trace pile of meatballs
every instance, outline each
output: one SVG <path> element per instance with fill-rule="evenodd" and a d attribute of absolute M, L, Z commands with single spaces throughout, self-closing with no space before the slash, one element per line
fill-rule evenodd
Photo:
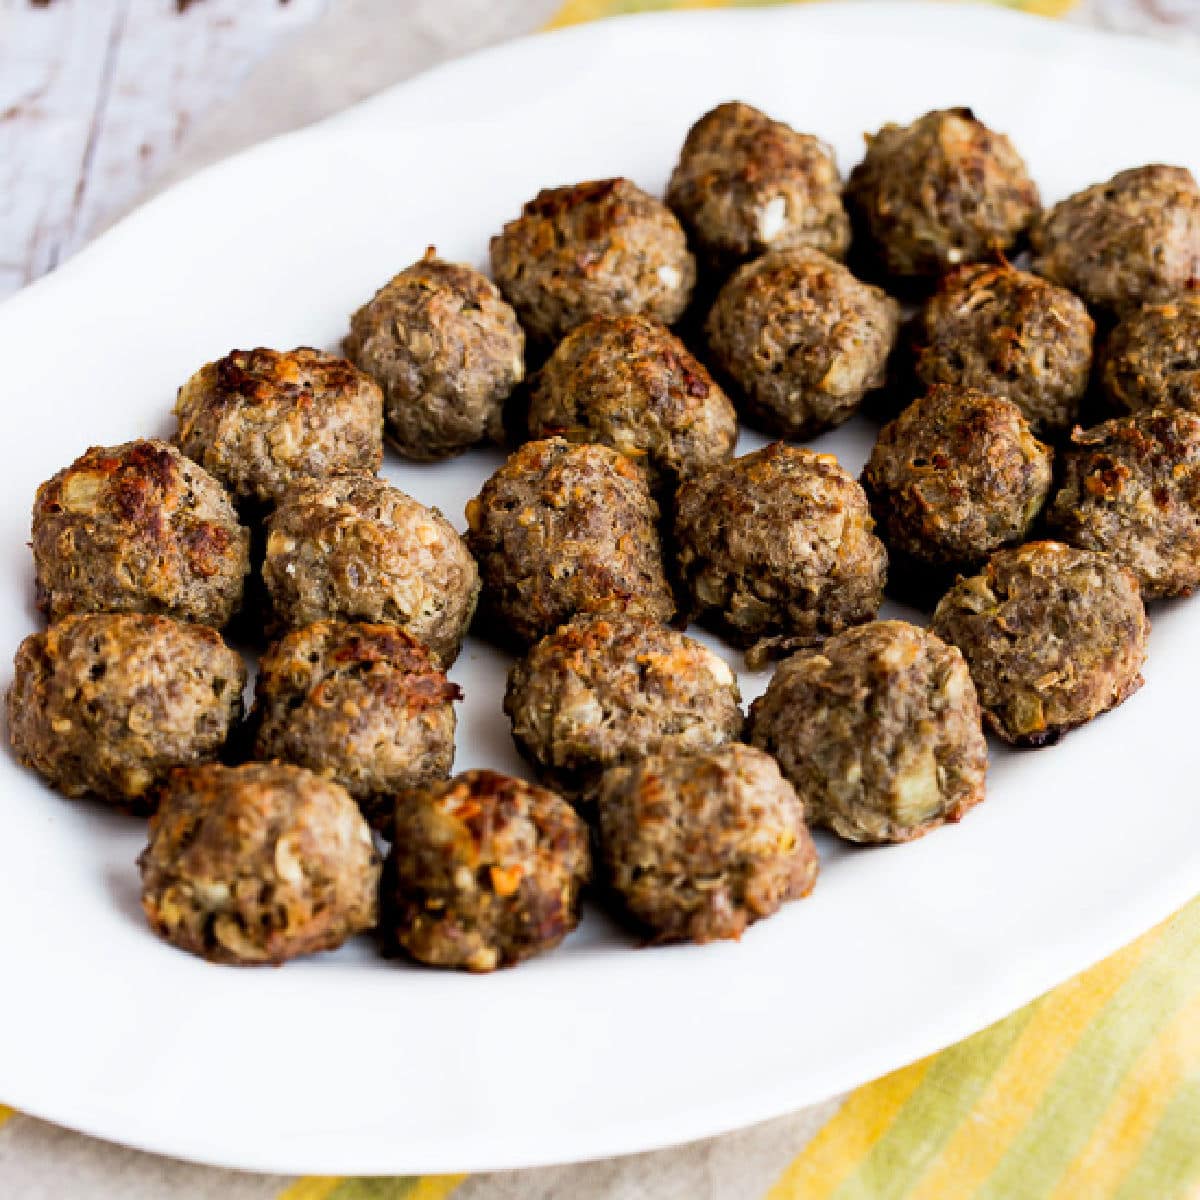
<path fill-rule="evenodd" d="M 487 972 L 553 948 L 577 925 L 586 889 L 652 941 L 728 939 L 813 889 L 819 868 L 810 823 L 855 843 L 905 842 L 964 815 L 985 797 L 986 729 L 1013 746 L 1043 746 L 1127 699 L 1142 684 L 1149 602 L 1190 593 L 1200 582 L 1200 189 L 1187 169 L 1155 164 L 1124 171 L 1045 210 L 1015 146 L 962 107 L 879 129 L 844 186 L 829 146 L 740 102 L 707 112 L 688 133 L 663 202 L 620 177 L 543 190 L 491 240 L 491 278 L 428 251 L 352 315 L 341 358 L 315 349 L 235 351 L 200 368 L 177 392 L 175 438 L 92 448 L 38 488 L 31 523 L 37 599 L 50 624 L 21 644 L 6 706 L 16 755 L 66 796 L 90 795 L 150 818 L 140 869 L 145 916 L 161 937 L 210 961 L 276 964 L 373 929 L 382 949 L 429 965 Z M 458 687 L 446 677 L 469 629 L 514 654 L 503 707 L 535 783 L 483 769 L 452 776 Z M 385 439 L 408 460 L 442 460 L 488 442 L 512 451 L 467 507 L 464 537 L 444 515 L 379 478 Z M 881 427 L 860 480 L 829 455 L 799 445 L 864 409 Z M 694 619 L 775 672 L 747 716 L 727 662 L 683 630 Z M 885 591 L 933 614 L 929 627 L 877 618 Z M 252 707 L 243 713 L 247 666 L 221 632 L 259 652 Z M 739 420 L 780 440 L 735 458 Z"/>

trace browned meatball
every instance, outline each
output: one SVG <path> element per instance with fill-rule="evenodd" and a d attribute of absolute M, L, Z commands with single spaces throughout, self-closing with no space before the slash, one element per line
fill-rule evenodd
<path fill-rule="evenodd" d="M 112 447 L 94 447 L 38 488 L 32 519 L 32 544 L 39 606 L 53 621 L 75 612 L 118 611 L 157 613 L 218 627 L 226 625 L 240 605 L 249 562 L 249 537 L 221 484 L 172 446 L 155 440 L 139 440 Z"/>
<path fill-rule="evenodd" d="M 477 444 L 502 441 L 504 402 L 524 376 L 524 336 L 514 312 L 487 278 L 468 266 L 440 260 L 432 246 L 422 260 L 401 271 L 351 317 L 350 332 L 342 344 L 347 356 L 383 388 L 386 435 L 401 454 L 418 461 L 447 458 Z"/>
<path fill-rule="evenodd" d="M 382 931 L 385 943 L 428 965 L 484 972 L 518 963 L 557 945 L 579 923 L 581 890 L 591 871 L 587 827 L 566 801 L 548 790 L 485 769 L 463 774 L 397 806 L 392 844 L 381 889 Z"/>
<path fill-rule="evenodd" d="M 797 653 L 779 666 L 767 689 L 751 708 L 752 742 L 774 755 L 804 804 L 810 820 L 856 842 L 899 842 L 913 839 L 948 821 L 956 821 L 984 798 L 987 751 L 976 692 L 961 653 L 934 635 L 902 621 L 878 621 L 845 631 L 813 649 Z"/>
<path fill-rule="evenodd" d="M 674 487 L 681 478 L 732 455 L 737 436 L 736 412 L 725 394 L 679 339 L 658 322 L 640 315 L 591 318 L 564 338 L 538 374 L 529 411 L 529 430 L 534 439 L 562 433 L 571 440 L 601 442 L 645 463 L 654 484 Z"/>
<path fill-rule="evenodd" d="M 667 203 L 676 212 L 707 265 L 720 274 L 769 250 L 808 246 L 841 259 L 850 243 L 850 224 L 841 200 L 841 182 L 832 148 L 812 135 L 800 133 L 744 102 L 721 103 L 699 119 L 690 129 L 668 186 Z"/>
<path fill-rule="evenodd" d="M 124 807 L 144 811 L 153 806 L 153 789 L 173 767 L 211 761 L 218 756 L 241 717 L 246 670 L 241 658 L 210 628 L 144 614 L 81 614 L 66 617 L 23 641 L 16 655 L 14 680 L 6 698 L 10 739 L 18 758 L 69 797 L 91 794 Z"/>
<path fill-rule="evenodd" d="M 389 822 L 397 795 L 419 789 L 448 776 L 454 757 L 455 716 L 452 703 L 462 697 L 459 688 L 448 680 L 425 647 L 395 625 L 321 622 L 292 632 L 268 648 L 259 664 L 252 724 L 255 729 L 254 758 L 278 759 L 303 766 L 334 779 L 350 792 L 372 825 L 382 829 Z"/>
<path fill-rule="evenodd" d="M 590 316 L 642 313 L 671 325 L 684 313 L 695 281 L 695 264 L 679 222 L 665 205 L 622 177 L 542 190 L 491 242 L 492 273 L 502 293 L 515 309 L 530 339 L 543 344 L 553 343 Z"/>
<path fill-rule="evenodd" d="M 1062 486 L 1048 511 L 1050 525 L 1070 544 L 1107 553 L 1136 575 L 1145 600 L 1189 594 L 1200 584 L 1200 416 L 1184 409 L 1150 409 L 1074 433 L 1064 461 Z"/>
<path fill-rule="evenodd" d="M 1035 275 L 1007 265 L 967 265 L 946 276 L 915 322 L 913 345 L 914 374 L 925 388 L 942 384 L 978 389 L 1017 403 L 1035 433 L 1053 435 L 1070 428 L 1077 416 L 1090 379 L 1094 323 L 1079 297 Z"/>
<path fill-rule="evenodd" d="M 518 749 L 537 766 L 551 784 L 568 796 L 590 798 L 595 783 L 605 768 L 652 754 L 704 750 L 739 737 L 744 723 L 735 675 L 718 655 L 685 635 L 642 615 L 616 613 L 581 615 L 542 639 L 510 671 L 504 704 Z"/>
<path fill-rule="evenodd" d="M 382 463 L 383 397 L 377 384 L 344 359 L 307 347 L 284 352 L 261 348 L 248 351 L 234 350 L 220 360 L 206 364 L 180 388 L 175 407 L 180 447 L 221 481 L 238 500 L 258 506 L 274 504 L 291 484 L 301 479 L 357 470 L 376 472 Z"/>
<path fill-rule="evenodd" d="M 1182 296 L 1170 302 L 1144 306 L 1131 312 L 1112 330 L 1103 354 L 1101 380 L 1106 397 L 1117 407 L 1128 412 L 1150 408 L 1175 406 L 1200 413 L 1200 293 Z"/>
<path fill-rule="evenodd" d="M 665 575 L 656 521 L 659 513 L 641 469 L 620 453 L 602 445 L 572 445 L 560 437 L 528 443 L 514 453 L 467 506 L 468 544 L 477 558 L 483 582 L 482 606 L 494 636 L 527 644 L 560 625 L 576 613 L 612 603 L 628 604 L 664 621 L 673 615 L 674 603 Z"/>
<path fill-rule="evenodd" d="M 464 541 L 437 509 L 428 508 L 380 479 L 365 475 L 344 475 L 325 480 L 302 481 L 285 494 L 269 521 L 263 576 L 279 628 L 296 628 L 327 620 L 345 619 L 398 625 L 434 652 L 445 667 L 454 661 L 473 615 L 479 589 L 478 572 Z"/>
<path fill-rule="evenodd" d="M 176 770 L 163 790 L 157 812 L 150 822 L 149 843 L 139 858 L 143 907 L 153 931 L 176 946 L 214 962 L 248 965 L 280 962 L 337 946 L 376 924 L 379 859 L 368 826 L 351 798 L 341 786 L 294 765 L 253 763 L 234 768 L 214 765 Z"/>
<path fill-rule="evenodd" d="M 1033 230 L 1034 270 L 1079 294 L 1089 306 L 1106 313 L 1120 313 L 1145 302 L 1164 302 L 1189 289 L 1200 288 L 1200 189 L 1190 171 L 1178 166 L 1151 165 L 1122 171 L 1105 183 L 1097 184 L 1067 198 L 1046 213 Z"/>
<path fill-rule="evenodd" d="M 630 915 L 659 942 L 692 941 L 701 943 L 723 938 L 739 938 L 749 924 L 774 914 L 784 903 L 810 894 L 818 873 L 817 852 L 805 824 L 803 806 L 771 756 L 745 745 L 733 743 L 714 749 L 679 755 L 653 756 L 605 772 L 599 795 L 599 822 L 602 860 L 607 881 Z"/>
<path fill-rule="evenodd" d="M 888 549 L 924 566 L 954 567 L 978 563 L 998 547 L 1024 539 L 1047 498 L 1052 478 L 1052 451 L 1034 437 L 1020 409 L 1013 402 L 973 389 L 942 385 L 915 402 L 881 430 L 862 478 Z"/>
<path fill-rule="evenodd" d="M 1011 251 L 1040 212 L 1039 195 L 1022 159 L 1007 136 L 987 128 L 968 107 L 931 111 L 907 126 L 888 124 L 867 138 L 867 156 L 850 173 L 845 199 L 856 231 L 869 258 L 886 274 L 905 281 L 936 277 L 952 267 L 990 258 L 997 252 Z"/>
<path fill-rule="evenodd" d="M 874 530 L 864 492 L 831 455 L 777 443 L 712 469 L 681 486 L 677 498 L 676 535 L 680 580 L 690 599 L 690 614 L 716 622 L 737 645 L 751 647 L 748 658 L 757 664 L 768 654 L 811 642 L 873 617 L 881 604 L 887 555 Z"/>
<path fill-rule="evenodd" d="M 845 267 L 816 250 L 801 248 L 770 253 L 740 268 L 724 286 L 706 322 L 706 336 L 716 365 L 737 384 L 749 418 L 770 432 L 794 439 L 806 438 L 844 422 L 857 410 L 866 394 L 885 383 L 887 361 L 897 335 L 899 305 L 879 289 L 858 281 Z"/>
<path fill-rule="evenodd" d="M 995 553 L 979 575 L 959 580 L 938 605 L 933 621 L 934 632 L 960 648 L 969 666 L 989 726 L 1007 742 L 1037 746 L 1055 741 L 1065 732 L 1120 704 L 1141 686 L 1149 627 L 1135 577 L 1108 556 L 1046 540 Z"/>

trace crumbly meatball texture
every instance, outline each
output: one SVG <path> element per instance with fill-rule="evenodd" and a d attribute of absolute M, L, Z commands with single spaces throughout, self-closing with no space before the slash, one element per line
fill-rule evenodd
<path fill-rule="evenodd" d="M 9 736 L 18 758 L 68 797 L 93 795 L 120 806 L 143 812 L 153 807 L 153 790 L 174 767 L 215 760 L 241 717 L 246 670 L 240 656 L 211 628 L 144 614 L 80 614 L 66 617 L 23 641 L 15 658 L 14 679 L 7 696 Z"/>
<path fill-rule="evenodd" d="M 929 112 L 906 127 L 889 123 L 867 138 L 867 156 L 850 173 L 845 200 L 858 237 L 873 262 L 887 274 L 903 281 L 936 277 L 953 267 L 990 258 L 1015 247 L 1040 212 L 1039 192 L 1008 136 L 988 129 L 967 107 Z"/>
<path fill-rule="evenodd" d="M 744 726 L 738 686 L 732 671 L 718 655 L 691 638 L 640 614 L 603 613 L 580 616 L 543 638 L 510 671 L 504 704 L 518 749 L 539 768 L 551 785 L 571 797 L 590 798 L 599 775 L 608 767 L 658 753 L 681 753 L 708 749 L 739 737 Z"/>
<path fill-rule="evenodd" d="M 180 388 L 175 407 L 180 447 L 221 481 L 239 501 L 261 506 L 275 503 L 294 482 L 306 478 L 319 478 L 346 471 L 378 471 L 382 462 L 383 396 L 377 384 L 345 359 L 307 347 L 284 352 L 260 348 L 247 351 L 235 350 L 220 360 L 206 364 Z"/>
<path fill-rule="evenodd" d="M 885 549 L 877 537 L 864 492 L 831 455 L 777 443 L 712 469 L 684 484 L 678 492 L 675 530 L 681 583 L 690 601 L 690 615 L 714 622 L 738 645 L 751 648 L 747 659 L 759 664 L 768 654 L 810 643 L 874 616 L 881 604 L 887 561 Z"/>
<path fill-rule="evenodd" d="M 1167 302 L 1187 290 L 1200 288 L 1200 187 L 1186 168 L 1155 164 L 1122 171 L 1105 183 L 1096 184 L 1064 200 L 1051 209 L 1033 229 L 1034 270 L 1080 295 L 1090 307 L 1105 313 L 1122 313 L 1144 302 Z"/>
<path fill-rule="evenodd" d="M 1112 330 L 1102 357 L 1101 383 L 1107 399 L 1119 409 L 1129 412 L 1158 407 L 1179 407 L 1200 413 L 1200 293 L 1182 296 L 1168 303 L 1147 305 L 1133 311 Z"/>
<path fill-rule="evenodd" d="M 855 842 L 901 842 L 911 840 L 948 821 L 956 821 L 984 798 L 987 750 L 976 691 L 961 653 L 934 635 L 902 621 L 878 621 L 838 634 L 816 649 L 800 652 L 783 662 L 751 710 L 752 743 L 774 755 L 800 797 L 811 820 Z"/>
<path fill-rule="evenodd" d="M 775 251 L 741 267 L 723 287 L 706 322 L 706 336 L 715 364 L 737 385 L 749 419 L 772 433 L 794 439 L 804 439 L 842 423 L 856 411 L 867 394 L 885 384 L 887 363 L 898 331 L 899 305 L 881 290 L 856 279 L 848 269 L 815 249 Z"/>
<path fill-rule="evenodd" d="M 468 544 L 477 558 L 483 582 L 483 609 L 494 634 L 528 645 L 581 611 L 618 604 L 635 607 L 663 621 L 674 614 L 674 601 L 665 575 L 656 523 L 659 512 L 641 468 L 616 450 L 597 444 L 572 445 L 560 437 L 527 443 L 515 452 L 467 506 Z"/>
<path fill-rule="evenodd" d="M 479 590 L 478 571 L 465 543 L 441 513 L 422 504 L 381 480 L 368 475 L 344 475 L 325 480 L 302 481 L 285 495 L 268 521 L 266 551 L 262 572 L 278 626 L 291 629 L 336 619 L 396 624 L 435 653 L 445 667 L 454 662 L 474 612 Z"/>
<path fill-rule="evenodd" d="M 707 266 L 719 274 L 770 250 L 809 246 L 841 259 L 850 242 L 850 224 L 841 199 L 841 182 L 832 148 L 812 135 L 801 133 L 745 103 L 729 101 L 704 114 L 690 129 L 668 186 L 667 203 L 676 212 Z"/>
<path fill-rule="evenodd" d="M 978 563 L 998 547 L 1024 539 L 1043 506 L 1052 482 L 1052 451 L 1034 437 L 1019 407 L 1011 401 L 973 389 L 942 385 L 915 401 L 881 431 L 863 474 L 863 482 L 889 550 L 925 566 L 951 567 Z"/>
<path fill-rule="evenodd" d="M 981 390 L 1016 403 L 1036 434 L 1053 435 L 1069 429 L 1076 419 L 1091 376 L 1094 323 L 1081 299 L 1036 275 L 1007 266 L 978 264 L 964 267 L 948 275 L 915 320 L 912 351 L 914 375 L 926 389 L 942 384 Z"/>
<path fill-rule="evenodd" d="M 587 826 L 564 799 L 546 789 L 484 769 L 464 773 L 397 807 L 392 847 L 385 868 L 381 892 L 382 930 L 385 943 L 428 965 L 482 972 L 513 965 L 556 946 L 579 923 L 581 891 L 591 872 Z"/>
<path fill-rule="evenodd" d="M 524 334 L 511 307 L 487 278 L 468 266 L 440 260 L 431 248 L 423 259 L 400 272 L 350 318 L 350 332 L 343 344 L 346 356 L 383 388 L 386 436 L 402 455 L 417 460 L 441 460 L 481 443 L 503 441 L 503 404 L 524 375 Z"/>
<path fill-rule="evenodd" d="M 234 768 L 212 765 L 174 771 L 162 793 L 157 813 L 151 818 L 148 845 L 139 858 L 143 907 L 152 929 L 167 941 L 213 962 L 249 965 L 281 962 L 334 947 L 376 924 L 379 862 L 369 827 L 349 795 L 337 784 L 294 765 L 253 763 Z"/>
<path fill-rule="evenodd" d="M 1141 686 L 1149 627 L 1135 576 L 1107 556 L 1049 541 L 1038 541 L 994 554 L 981 574 L 958 581 L 937 606 L 933 621 L 934 632 L 960 649 L 969 666 L 989 728 L 1013 744 L 1037 746 L 1053 742 L 1065 732 L 1120 704 Z"/>
<path fill-rule="evenodd" d="M 663 203 L 640 189 L 626 178 L 614 178 L 543 190 L 491 242 L 491 270 L 501 292 L 515 309 L 530 339 L 544 345 L 553 343 L 590 316 L 642 313 L 668 324 L 676 322 L 686 309 L 695 280 L 695 263 L 678 220 Z"/>
<path fill-rule="evenodd" d="M 228 495 L 214 478 L 172 446 L 156 440 L 138 440 L 111 447 L 94 447 L 38 488 L 33 511 L 31 536 L 39 607 L 53 620 L 82 611 L 150 612 L 217 627 L 225 626 L 241 605 L 245 577 L 249 570 L 249 532 L 241 525 Z"/>
<path fill-rule="evenodd" d="M 1074 433 L 1064 458 L 1062 486 L 1048 512 L 1050 526 L 1069 544 L 1107 553 L 1136 574 L 1145 600 L 1190 594 L 1200 583 L 1200 415 L 1181 409 L 1149 409 Z"/>
<path fill-rule="evenodd" d="M 646 316 L 594 317 L 566 335 L 537 375 L 528 415 L 530 435 L 537 439 L 561 433 L 570 440 L 598 442 L 612 447 L 644 463 L 655 485 L 673 487 L 683 478 L 732 455 L 738 434 L 735 408 L 707 370 L 664 325 Z"/>
<path fill-rule="evenodd" d="M 365 623 L 321 622 L 290 633 L 268 648 L 260 661 L 251 724 L 255 730 L 254 757 L 263 760 L 277 759 L 306 767 L 336 780 L 354 797 L 372 825 L 383 830 L 390 818 L 397 797 L 447 778 L 454 758 L 455 715 L 452 703 L 462 697 L 459 688 L 448 680 L 427 649 L 397 626 Z"/>
<path fill-rule="evenodd" d="M 803 806 L 771 756 L 743 744 L 733 743 L 716 749 L 681 755 L 651 756 L 633 764 L 608 770 L 603 778 L 599 800 L 601 854 L 605 878 L 630 915 L 659 942 L 707 941 L 739 937 L 750 923 L 773 915 L 784 903 L 810 894 L 818 873 L 817 853 L 805 824 Z"/>

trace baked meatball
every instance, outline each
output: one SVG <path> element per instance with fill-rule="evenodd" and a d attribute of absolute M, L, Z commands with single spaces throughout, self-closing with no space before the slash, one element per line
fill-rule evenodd
<path fill-rule="evenodd" d="M 990 130 L 966 107 L 929 112 L 906 127 L 889 123 L 867 138 L 867 155 L 850 173 L 845 199 L 857 238 L 861 238 L 868 260 L 884 273 L 900 280 L 914 281 L 937 277 L 952 267 L 991 258 L 998 252 L 1009 252 L 1020 241 L 1040 211 L 1039 192 L 1008 136 Z"/>
<path fill-rule="evenodd" d="M 90 794 L 123 807 L 145 812 L 153 806 L 153 790 L 173 768 L 216 759 L 241 717 L 246 670 L 240 656 L 211 628 L 145 614 L 76 614 L 24 639 L 15 658 L 14 679 L 7 696 L 8 734 L 18 758 L 68 797 Z"/>
<path fill-rule="evenodd" d="M 885 292 L 857 280 L 846 268 L 815 249 L 802 248 L 773 252 L 741 267 L 721 290 L 706 322 L 706 337 L 715 363 L 737 386 L 749 418 L 771 433 L 794 439 L 807 438 L 842 423 L 857 410 L 866 394 L 885 383 L 887 362 L 897 334 L 900 307 Z"/>
<path fill-rule="evenodd" d="M 353 796 L 372 825 L 382 830 L 390 818 L 396 797 L 448 777 L 454 755 L 455 716 L 452 704 L 462 696 L 422 645 L 395 625 L 333 622 L 326 621 L 295 630 L 268 648 L 259 664 L 252 724 L 255 730 L 254 757 L 264 760 L 278 759 L 306 767 L 336 780 Z"/>
<path fill-rule="evenodd" d="M 968 664 L 989 728 L 1010 743 L 1036 746 L 1053 742 L 1067 731 L 1122 702 L 1143 684 L 1140 669 L 1145 660 L 1148 625 L 1135 576 L 1108 556 L 1050 541 L 1039 541 L 996 553 L 979 575 L 959 580 L 940 602 L 933 617 L 933 631 L 960 649 Z"/>
<path fill-rule="evenodd" d="M 674 615 L 674 601 L 665 576 L 656 522 L 659 512 L 641 468 L 610 447 L 592 444 L 572 445 L 560 437 L 527 443 L 510 456 L 467 507 L 467 542 L 478 561 L 483 583 L 483 607 L 491 632 L 502 639 L 529 644 L 579 612 L 615 603 L 634 606 L 663 621 Z"/>
<path fill-rule="evenodd" d="M 475 609 L 479 589 L 478 572 L 464 541 L 437 509 L 428 508 L 382 480 L 362 473 L 300 482 L 284 495 L 267 524 L 267 545 L 262 571 L 277 626 L 284 629 L 340 619 L 399 625 L 449 667 L 457 655 Z"/>
<path fill-rule="evenodd" d="M 381 887 L 382 929 L 385 944 L 429 965 L 483 972 L 518 963 L 557 945 L 579 923 L 581 890 L 591 871 L 587 827 L 565 800 L 546 789 L 486 769 L 465 772 L 396 807 L 392 846 Z"/>
<path fill-rule="evenodd" d="M 1200 293 L 1181 296 L 1171 302 L 1144 306 L 1131 312 L 1112 330 L 1102 357 L 1101 379 L 1104 392 L 1114 406 L 1127 412 L 1158 407 L 1179 407 L 1200 413 Z"/>
<path fill-rule="evenodd" d="M 239 501 L 255 507 L 274 504 L 293 483 L 305 478 L 319 478 L 346 471 L 377 471 L 382 463 L 383 396 L 377 384 L 346 360 L 309 347 L 283 352 L 262 348 L 247 351 L 235 350 L 223 358 L 205 365 L 180 388 L 175 406 L 180 448 L 218 478 Z"/>
<path fill-rule="evenodd" d="M 798 132 L 744 102 L 721 103 L 699 119 L 690 129 L 668 186 L 666 202 L 676 212 L 706 265 L 719 275 L 769 250 L 808 246 L 840 259 L 850 243 L 850 224 L 841 199 L 841 182 L 832 148 L 814 136 Z"/>
<path fill-rule="evenodd" d="M 564 337 L 537 376 L 528 416 L 530 434 L 536 439 L 562 433 L 572 440 L 600 442 L 643 462 L 655 485 L 673 488 L 683 477 L 732 455 L 738 432 L 734 407 L 706 369 L 669 330 L 655 320 L 639 315 L 592 318 Z"/>
<path fill-rule="evenodd" d="M 1052 451 L 1034 437 L 1019 407 L 1011 401 L 971 388 L 941 385 L 914 402 L 881 430 L 862 477 L 888 550 L 920 567 L 951 568 L 978 563 L 998 547 L 1023 540 L 1045 503 L 1052 481 Z"/>
<path fill-rule="evenodd" d="M 817 853 L 805 823 L 803 806 L 771 756 L 744 744 L 732 743 L 719 748 L 676 755 L 655 755 L 605 772 L 599 793 L 599 822 L 602 865 L 606 881 L 630 915 L 659 942 L 705 941 L 739 937 L 749 924 L 773 914 L 786 902 L 810 894 L 818 873 Z"/>
<path fill-rule="evenodd" d="M 1094 324 L 1083 302 L 1070 292 L 1035 275 L 1006 265 L 978 265 L 965 266 L 945 277 L 914 323 L 912 353 L 915 378 L 925 389 L 941 384 L 978 389 L 1015 402 L 1036 434 L 1056 435 L 1070 428 L 1076 419 L 1090 380 Z"/>
<path fill-rule="evenodd" d="M 874 616 L 881 603 L 887 562 L 885 548 L 872 531 L 874 527 L 864 492 L 831 455 L 777 443 L 713 468 L 682 485 L 678 493 L 675 529 L 681 584 L 689 600 L 690 615 L 716 623 L 738 645 L 751 648 L 747 660 L 758 666 L 769 654 L 809 643 Z"/>
<path fill-rule="evenodd" d="M 1104 313 L 1119 313 L 1145 302 L 1166 302 L 1188 289 L 1200 288 L 1200 189 L 1190 171 L 1179 166 L 1149 165 L 1120 172 L 1106 183 L 1094 185 L 1064 200 L 1049 211 L 1033 229 L 1034 270 L 1080 295 L 1092 307 Z"/>
<path fill-rule="evenodd" d="M 524 376 L 524 336 L 515 314 L 489 279 L 470 267 L 440 260 L 432 246 L 423 259 L 400 272 L 350 318 L 350 332 L 342 344 L 347 357 L 379 384 L 384 394 L 385 433 L 400 454 L 419 461 L 447 458 L 482 442 L 502 442 L 504 402 Z"/>
<path fill-rule="evenodd" d="M 163 788 L 156 814 L 151 818 L 148 845 L 139 858 L 143 907 L 153 931 L 176 946 L 214 962 L 246 965 L 283 962 L 299 956 L 337 947 L 349 938 L 376 925 L 380 865 L 369 827 L 349 795 L 340 785 L 294 765 L 252 763 L 237 767 L 210 765 L 176 770 Z"/>
<path fill-rule="evenodd" d="M 590 316 L 642 313 L 670 325 L 685 311 L 695 280 L 695 264 L 679 222 L 663 203 L 640 189 L 626 178 L 614 178 L 543 190 L 491 242 L 491 270 L 501 292 L 516 311 L 529 338 L 544 346 L 554 342 Z"/>
<path fill-rule="evenodd" d="M 911 840 L 948 821 L 956 821 L 984 798 L 987 750 L 975 688 L 961 653 L 934 635 L 903 621 L 878 621 L 838 634 L 817 648 L 796 653 L 779 666 L 766 691 L 751 707 L 752 743 L 772 754 L 796 789 L 810 819 L 855 842 L 901 842 Z"/>
<path fill-rule="evenodd" d="M 249 537 L 222 485 L 174 447 L 156 440 L 138 440 L 111 447 L 94 447 L 38 488 L 33 511 L 31 536 L 39 607 L 53 620 L 76 612 L 110 611 L 155 613 L 218 627 L 226 625 L 240 606 L 249 565 Z"/>
<path fill-rule="evenodd" d="M 1049 510 L 1049 524 L 1069 544 L 1107 553 L 1137 576 L 1145 600 L 1190 594 L 1200 582 L 1200 415 L 1181 409 L 1149 409 L 1084 430 L 1076 430 L 1065 456 L 1062 485 Z"/>
<path fill-rule="evenodd" d="M 537 766 L 550 785 L 570 797 L 590 799 L 597 779 L 606 767 L 655 754 L 706 750 L 741 736 L 743 722 L 739 689 L 732 671 L 718 655 L 689 637 L 639 614 L 603 613 L 580 616 L 543 638 L 510 671 L 504 704 L 518 749 Z"/>

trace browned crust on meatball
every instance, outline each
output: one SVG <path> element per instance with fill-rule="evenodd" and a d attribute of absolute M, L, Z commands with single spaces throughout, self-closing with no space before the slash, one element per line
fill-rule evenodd
<path fill-rule="evenodd" d="M 1102 354 L 1101 384 L 1107 398 L 1117 409 L 1129 412 L 1158 407 L 1179 407 L 1200 413 L 1200 295 L 1182 295 L 1168 303 L 1145 305 L 1127 315 L 1112 331 Z"/>
<path fill-rule="evenodd" d="M 78 612 L 101 611 L 146 612 L 221 627 L 228 623 L 240 604 L 249 563 L 249 537 L 221 484 L 172 446 L 156 440 L 138 440 L 111 447 L 92 447 L 67 468 L 39 486 L 34 504 L 31 532 L 39 607 L 53 620 Z"/>
<path fill-rule="evenodd" d="M 245 965 L 273 964 L 342 945 L 348 938 L 376 925 L 379 860 L 369 829 L 350 796 L 339 785 L 294 765 L 253 763 L 234 768 L 214 765 L 176 770 L 164 788 L 156 815 L 151 818 L 148 845 L 139 858 L 143 907 L 153 931 L 174 945 L 214 962 Z"/>
<path fill-rule="evenodd" d="M 514 965 L 559 944 L 579 923 L 581 891 L 591 872 L 587 827 L 565 800 L 544 788 L 483 769 L 464 773 L 397 806 L 392 844 L 381 890 L 383 939 L 389 948 L 402 950 L 425 965 L 481 972 Z"/>

